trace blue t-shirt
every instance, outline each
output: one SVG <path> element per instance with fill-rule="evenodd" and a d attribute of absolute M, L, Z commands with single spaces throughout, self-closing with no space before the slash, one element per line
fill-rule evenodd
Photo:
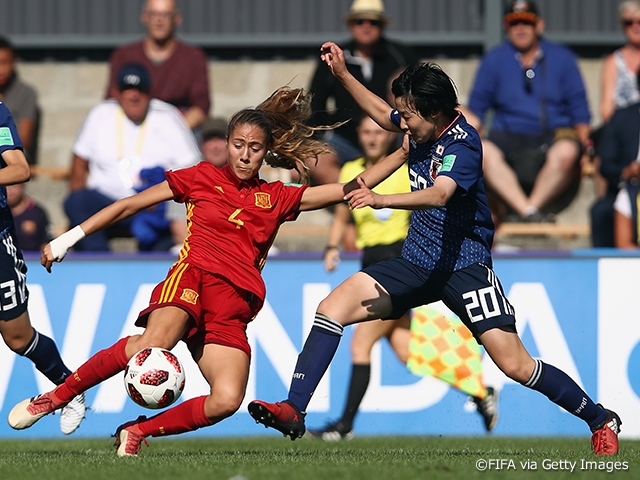
<path fill-rule="evenodd" d="M 532 68 L 534 76 L 529 81 L 525 75 L 527 69 L 523 68 L 518 59 L 518 52 L 510 41 L 506 41 L 489 51 L 483 58 L 477 71 L 468 104 L 471 111 L 483 120 L 488 110 L 493 110 L 492 128 L 499 131 L 540 136 L 543 122 L 547 131 L 562 127 L 574 127 L 577 123 L 590 124 L 590 114 L 585 87 L 574 55 L 567 47 L 542 39 L 539 44 L 542 56 Z M 542 116 L 542 106 L 546 115 Z"/>
<path fill-rule="evenodd" d="M 0 168 L 6 167 L 6 163 L 1 156 L 6 150 L 23 149 L 22 143 L 18 135 L 16 126 L 10 112 L 4 103 L 0 102 Z M 6 189 L 3 185 L 0 189 L 0 235 L 4 235 L 9 230 L 14 231 L 14 226 L 13 219 L 10 207 L 8 206 Z"/>
<path fill-rule="evenodd" d="M 464 115 L 460 114 L 436 141 L 419 144 L 411 140 L 408 161 L 411 191 L 433 187 L 437 175 L 446 175 L 455 181 L 458 188 L 444 207 L 412 211 L 409 232 L 403 248 L 402 256 L 414 265 L 430 270 L 452 272 L 474 264 L 492 265 L 491 250 L 494 233 L 494 227 L 484 188 L 482 169 L 482 145 L 477 130 L 467 123 Z M 400 126 L 400 116 L 396 109 L 391 112 L 391 121 Z"/>

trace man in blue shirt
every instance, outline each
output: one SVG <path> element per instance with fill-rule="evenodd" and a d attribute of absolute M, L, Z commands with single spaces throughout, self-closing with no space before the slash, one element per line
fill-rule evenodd
<path fill-rule="evenodd" d="M 519 0 L 510 3 L 505 13 L 504 24 L 508 38 L 486 54 L 480 63 L 470 97 L 468 107 L 478 119 L 468 119 L 480 131 L 487 112 L 492 109 L 494 116 L 488 138 L 484 143 L 484 173 L 487 185 L 513 211 L 526 221 L 542 221 L 545 217 L 540 211 L 558 209 L 558 205 L 551 205 L 579 181 L 579 160 L 583 145 L 588 141 L 590 116 L 585 89 L 575 58 L 568 48 L 543 39 L 544 22 L 538 15 L 534 2 Z"/>
<path fill-rule="evenodd" d="M 323 44 L 322 59 L 366 113 L 385 129 L 405 133 L 403 147 L 356 177 L 360 188 L 351 191 L 345 197 L 352 209 L 366 207 L 412 210 L 409 231 L 400 257 L 373 264 L 354 274 L 337 287 L 318 306 L 313 327 L 298 358 L 287 400 L 273 403 L 255 400 L 249 404 L 249 411 L 254 419 L 295 439 L 305 434 L 304 413 L 312 395 L 334 356 L 345 326 L 368 320 L 399 318 L 411 308 L 440 300 L 459 317 L 496 364 L 509 378 L 543 394 L 556 404 L 585 421 L 592 431 L 592 446 L 596 455 L 617 454 L 620 419 L 615 413 L 596 404 L 572 379 L 559 369 L 529 355 L 516 332 L 515 314 L 492 267 L 491 250 L 494 228 L 483 185 L 481 140 L 476 130 L 457 109 L 459 105 L 453 82 L 436 64 L 420 63 L 407 68 L 391 85 L 397 108 L 393 109 L 385 101 L 368 90 L 347 70 L 342 50 L 333 42 Z M 369 190 L 402 165 L 408 163 L 411 193 L 381 195 Z"/>

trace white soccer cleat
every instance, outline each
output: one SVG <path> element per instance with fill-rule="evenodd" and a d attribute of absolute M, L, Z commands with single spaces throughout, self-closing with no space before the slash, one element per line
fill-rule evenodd
<path fill-rule="evenodd" d="M 53 404 L 48 393 L 26 399 L 14 406 L 10 412 L 7 419 L 10 426 L 17 430 L 25 429 L 30 427 L 40 419 L 56 410 Z"/>
<path fill-rule="evenodd" d="M 63 434 L 68 435 L 77 430 L 85 416 L 86 411 L 85 394 L 81 393 L 75 397 L 65 406 L 61 409 L 60 420 L 60 429 Z"/>

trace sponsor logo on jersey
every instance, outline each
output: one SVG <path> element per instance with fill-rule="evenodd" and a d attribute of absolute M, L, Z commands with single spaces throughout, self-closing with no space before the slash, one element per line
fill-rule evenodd
<path fill-rule="evenodd" d="M 0 145 L 15 145 L 11 131 L 9 127 L 0 127 Z"/>
<path fill-rule="evenodd" d="M 214 188 L 218 190 L 222 193 L 224 194 L 224 190 L 223 190 L 222 186 L 215 186 Z"/>
<path fill-rule="evenodd" d="M 186 288 L 188 289 L 184 289 L 180 298 L 182 300 L 188 303 L 195 305 L 197 302 L 199 295 L 196 291 Z"/>
<path fill-rule="evenodd" d="M 452 154 L 444 157 L 441 170 L 439 171 L 451 171 L 454 165 L 456 157 L 457 156 Z"/>
<path fill-rule="evenodd" d="M 262 192 L 256 192 L 255 195 L 255 204 L 257 207 L 264 208 L 271 208 L 272 206 L 270 199 L 270 194 Z"/>

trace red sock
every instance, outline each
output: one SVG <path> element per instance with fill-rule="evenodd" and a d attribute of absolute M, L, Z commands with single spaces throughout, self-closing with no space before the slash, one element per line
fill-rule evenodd
<path fill-rule="evenodd" d="M 77 395 L 111 377 L 124 369 L 128 361 L 125 349 L 129 336 L 121 339 L 112 346 L 98 352 L 90 358 L 51 393 L 55 404 L 65 404 L 69 402 Z"/>
<path fill-rule="evenodd" d="M 187 400 L 173 407 L 137 424 L 138 429 L 143 436 L 159 436 L 172 435 L 196 430 L 203 427 L 212 425 L 211 420 L 204 414 L 204 404 L 207 396 L 203 396 Z"/>

